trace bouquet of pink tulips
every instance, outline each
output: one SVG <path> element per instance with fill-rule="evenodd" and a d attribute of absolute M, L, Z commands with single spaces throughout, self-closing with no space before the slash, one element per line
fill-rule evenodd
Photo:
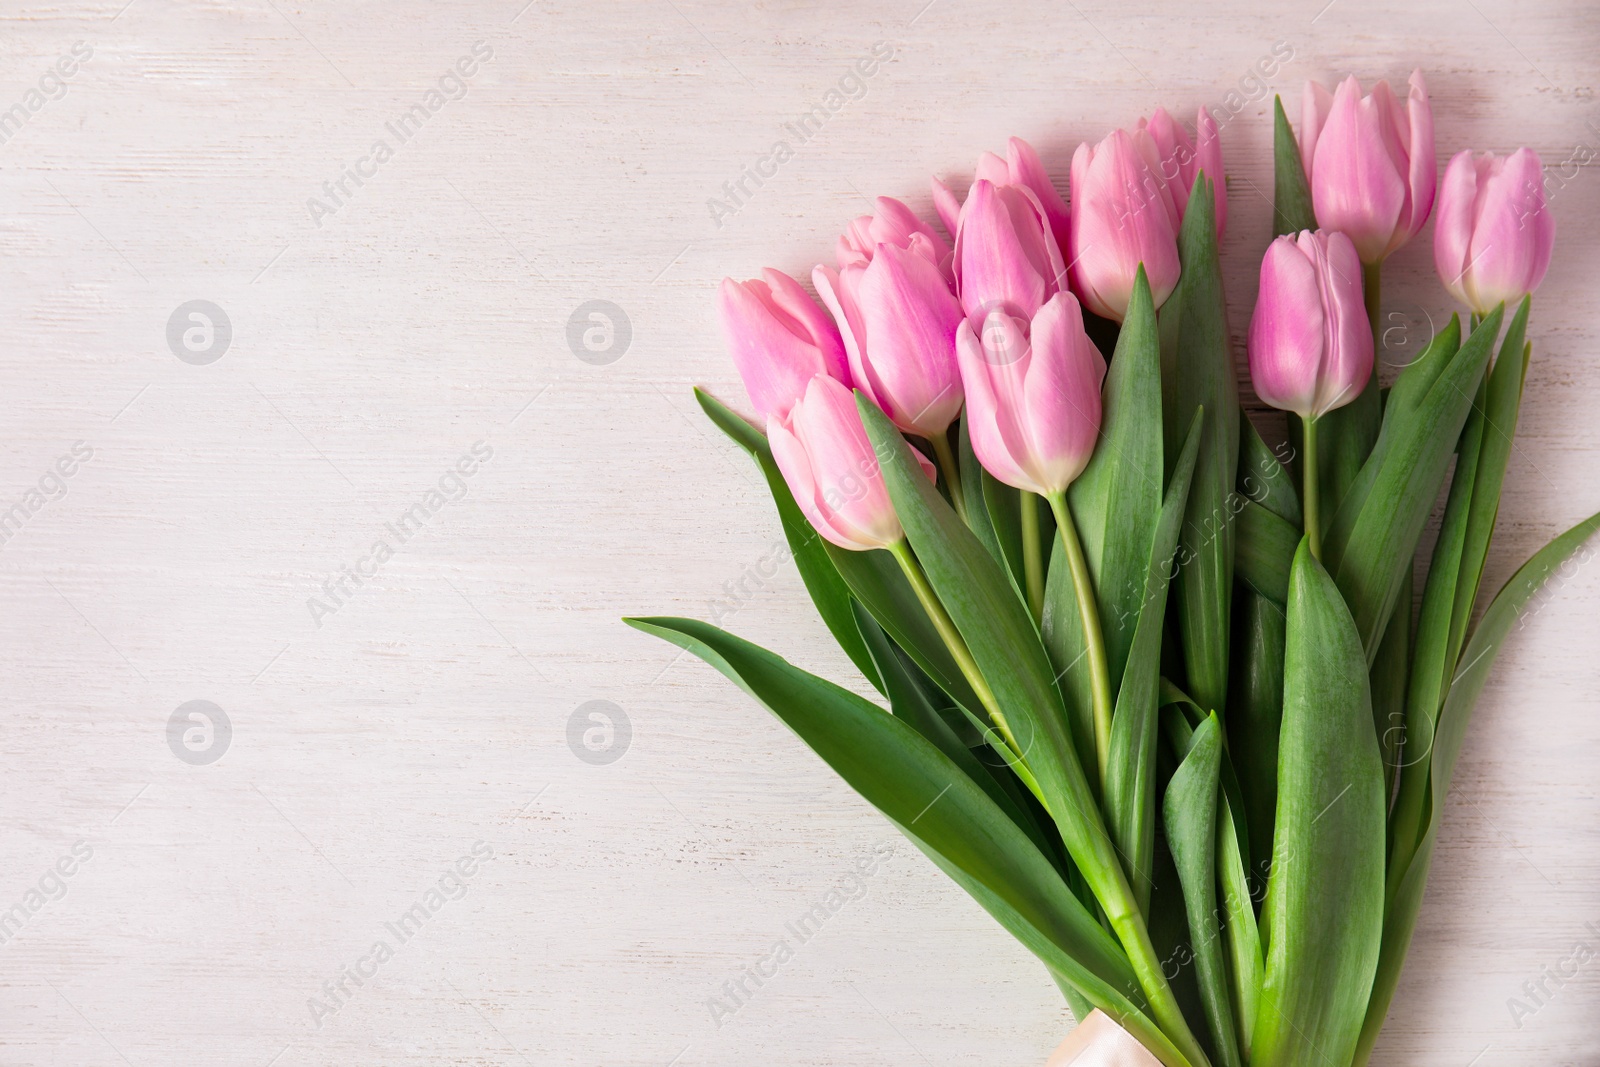
<path fill-rule="evenodd" d="M 1026 141 L 982 158 L 964 198 L 935 181 L 932 198 L 946 234 L 889 197 L 851 224 L 812 279 L 821 303 L 784 273 L 721 285 L 720 317 L 763 432 L 703 392 L 701 406 L 764 472 L 799 571 L 823 621 L 862 677 L 840 687 L 707 623 L 670 617 L 628 620 L 702 657 L 771 711 L 1042 961 L 1082 1025 L 1057 1054 L 1063 1063 L 1090 1049 L 1095 1063 L 1179 1067 L 1365 1065 L 1390 1004 L 1414 928 L 1454 762 L 1497 650 L 1548 574 L 1600 527 L 1599 514 L 1552 540 L 1476 612 L 1529 360 L 1529 296 L 1548 267 L 1554 231 L 1535 154 L 1454 156 L 1437 187 L 1432 115 L 1420 74 L 1402 101 L 1387 85 L 1307 86 L 1298 136 L 1276 107 L 1275 226 L 1247 339 L 1250 376 L 1261 400 L 1294 416 L 1264 436 L 1241 410 L 1218 259 L 1226 204 L 1217 126 L 1202 110 L 1193 134 L 1164 112 L 1075 151 L 1066 202 Z M 1381 263 L 1420 231 L 1432 212 L 1439 279 L 1466 306 L 1386 388 L 1373 372 Z M 1435 546 L 1423 559 L 1417 547 L 1450 472 Z"/>

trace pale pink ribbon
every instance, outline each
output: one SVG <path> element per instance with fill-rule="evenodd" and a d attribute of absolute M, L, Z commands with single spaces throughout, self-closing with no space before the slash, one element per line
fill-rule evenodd
<path fill-rule="evenodd" d="M 1046 1067 L 1161 1067 L 1160 1061 L 1132 1036 L 1108 1016 L 1096 1008 L 1067 1037 L 1048 1059 Z"/>

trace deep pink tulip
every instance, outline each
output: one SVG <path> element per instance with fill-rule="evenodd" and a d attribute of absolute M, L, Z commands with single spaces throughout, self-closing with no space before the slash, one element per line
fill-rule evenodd
<path fill-rule="evenodd" d="M 1174 290 L 1181 270 L 1176 240 L 1178 215 L 1170 189 L 1157 173 L 1160 164 L 1152 137 L 1142 132 L 1136 137 L 1119 128 L 1095 146 L 1080 144 L 1072 161 L 1071 182 L 1075 211 L 1071 236 L 1072 279 L 1077 296 L 1096 314 L 1119 321 L 1125 316 L 1140 263 L 1144 266 L 1155 304 L 1158 308 Z"/>
<path fill-rule="evenodd" d="M 961 210 L 954 253 L 954 272 L 962 309 L 977 328 L 992 309 L 1014 317 L 1029 320 L 1048 299 L 1066 286 L 1066 269 L 1047 214 L 1037 195 L 1025 184 L 997 184 L 982 178 L 975 181 Z"/>
<path fill-rule="evenodd" d="M 1474 160 L 1470 151 L 1459 152 L 1447 166 L 1439 194 L 1434 236 L 1435 266 L 1448 291 L 1481 315 L 1488 315 L 1501 301 L 1512 304 L 1538 287 L 1550 262 L 1554 238 L 1554 219 L 1547 206 L 1540 158 L 1531 149 L 1521 148 L 1503 160 L 1488 152 Z"/>
<path fill-rule="evenodd" d="M 1079 303 L 1068 291 L 1055 294 L 1027 323 L 996 310 L 986 316 L 980 337 L 968 320 L 961 323 L 957 347 L 967 399 L 966 423 L 976 457 L 993 476 L 1011 486 L 1044 495 L 1063 491 L 1083 470 L 1093 452 L 1101 421 L 1101 386 L 1107 363 L 1085 332 Z"/>
<path fill-rule="evenodd" d="M 987 152 L 980 155 L 974 180 L 986 180 L 997 186 L 1018 185 L 1028 188 L 1038 200 L 1060 249 L 1067 248 L 1070 220 L 1068 205 L 1051 182 L 1036 150 L 1024 139 L 1013 137 L 1009 139 L 1006 158 Z M 961 203 L 943 183 L 934 178 L 932 184 L 935 207 L 949 232 L 955 235 L 959 225 Z"/>
<path fill-rule="evenodd" d="M 822 536 L 844 549 L 859 550 L 886 548 L 904 535 L 887 492 L 874 449 L 861 421 L 853 393 L 837 380 L 821 375 L 813 378 L 786 418 L 773 417 L 768 420 L 768 435 L 775 460 L 803 513 Z M 917 453 L 926 474 L 933 480 L 935 468 Z"/>
<path fill-rule="evenodd" d="M 1406 102 L 1398 100 L 1386 81 L 1380 81 L 1370 95 L 1364 97 L 1354 75 L 1344 80 L 1333 94 L 1318 84 L 1308 82 L 1304 99 L 1299 144 L 1319 227 L 1348 233 L 1363 263 L 1379 263 L 1422 229 L 1433 204 L 1436 187 L 1436 157 L 1431 107 L 1422 73 L 1411 74 Z"/>
<path fill-rule="evenodd" d="M 963 313 L 938 263 L 937 249 L 927 235 L 913 231 L 904 246 L 879 242 L 863 265 L 853 262 L 837 271 L 818 265 L 812 279 L 842 332 L 854 386 L 869 396 L 901 430 L 930 438 L 944 433 L 961 409 L 962 395 L 954 348 L 955 332 Z"/>
<path fill-rule="evenodd" d="M 1159 106 L 1148 120 L 1140 119 L 1135 135 L 1142 131 L 1152 140 L 1159 161 L 1155 172 L 1167 184 L 1180 222 L 1187 206 L 1196 177 L 1202 172 L 1214 183 L 1216 232 L 1220 241 L 1225 231 L 1227 209 L 1221 144 L 1215 120 L 1205 108 L 1199 109 L 1196 119 L 1196 137 L 1191 139 L 1187 131 Z"/>
<path fill-rule="evenodd" d="M 1373 342 L 1363 300 L 1361 264 L 1352 240 L 1343 233 L 1320 230 L 1279 237 L 1269 247 L 1260 266 L 1260 289 L 1248 336 L 1249 366 L 1256 393 L 1268 404 L 1312 419 L 1354 400 L 1368 382 L 1373 368 Z"/>
<path fill-rule="evenodd" d="M 837 329 L 829 317 L 793 278 L 772 268 L 764 268 L 761 279 L 738 282 L 726 277 L 719 288 L 718 310 L 728 347 L 753 405 L 764 416 L 784 417 L 805 389 L 811 378 L 820 373 L 849 382 L 844 346 Z"/>

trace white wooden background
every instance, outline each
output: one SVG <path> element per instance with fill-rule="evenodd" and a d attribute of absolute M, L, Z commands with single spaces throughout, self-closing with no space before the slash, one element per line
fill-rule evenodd
<path fill-rule="evenodd" d="M 0 25 L 0 110 L 23 106 L 0 150 L 0 506 L 38 504 L 0 551 L 0 677 L 6 678 L 0 785 L 0 906 L 26 918 L 0 947 L 0 1064 L 439 1065 L 1038 1065 L 1071 1023 L 1044 971 L 912 848 L 900 843 L 815 938 L 719 1027 L 707 1005 L 862 857 L 897 835 L 782 728 L 707 667 L 619 623 L 629 612 L 710 616 L 826 675 L 849 677 L 782 554 L 768 501 L 741 457 L 697 413 L 691 384 L 744 404 L 710 312 L 716 281 L 770 264 L 804 275 L 871 194 L 894 193 L 926 211 L 929 173 L 965 181 L 977 153 L 1016 133 L 1035 141 L 1062 184 L 1073 145 L 1154 108 L 1224 107 L 1231 205 L 1226 251 L 1235 336 L 1249 319 L 1270 194 L 1270 88 L 1297 107 L 1303 79 L 1429 73 L 1441 149 L 1534 147 L 1557 169 L 1558 253 L 1535 310 L 1536 352 L 1489 585 L 1555 531 L 1600 506 L 1599 174 L 1577 164 L 1600 151 L 1600 14 L 1564 0 L 1161 4 L 891 0 L 866 4 L 355 0 L 6 0 Z M 1468 742 L 1406 978 L 1375 1063 L 1445 1066 L 1600 1063 L 1600 962 L 1588 962 L 1531 1016 L 1515 1021 L 1506 1003 L 1585 941 L 1600 950 L 1600 827 L 1597 800 L 1600 577 L 1585 568 L 1506 647 Z M 894 57 L 721 226 L 707 206 L 880 41 Z M 307 607 L 479 441 L 493 451 L 452 502 L 330 614 Z M 308 1007 L 394 923 L 480 841 L 492 855 L 411 939 L 319 1021 Z M 1391 261 L 1385 298 L 1395 363 L 1449 307 L 1430 270 L 1429 232 Z M 230 347 L 205 366 L 176 358 L 168 318 L 192 299 L 214 302 L 232 323 Z M 196 765 L 168 747 L 169 718 L 188 700 L 215 702 L 233 727 L 221 759 Z M 612 701 L 632 725 L 621 759 L 591 764 L 569 746 L 569 720 L 589 700 Z M 619 307 L 632 335 L 603 362 L 568 338 L 568 320 L 591 299 Z M 479 43 L 493 53 L 405 144 L 386 130 Z M 322 192 L 381 137 L 394 154 L 335 203 Z M 1281 41 L 1294 55 L 1259 86 L 1250 72 Z M 93 455 L 60 483 L 49 474 L 78 441 Z M 93 54 L 66 80 L 48 74 L 77 45 Z"/>

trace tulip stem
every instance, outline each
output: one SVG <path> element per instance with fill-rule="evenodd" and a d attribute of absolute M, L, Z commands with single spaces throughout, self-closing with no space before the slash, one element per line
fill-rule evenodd
<path fill-rule="evenodd" d="M 949 443 L 947 431 L 930 435 L 929 439 L 934 449 L 937 465 L 943 476 L 954 508 L 963 522 L 967 522 L 967 512 L 957 464 Z"/>
<path fill-rule="evenodd" d="M 1381 274 L 1382 260 L 1362 266 L 1364 304 L 1373 338 L 1375 357 L 1378 352 L 1383 332 L 1381 322 Z"/>
<path fill-rule="evenodd" d="M 1020 762 L 1022 753 L 993 692 L 977 665 L 966 643 L 953 623 L 912 552 L 906 539 L 902 538 L 888 546 L 929 618 L 1008 747 Z"/>
<path fill-rule="evenodd" d="M 1020 493 L 1020 517 L 1026 592 L 1030 610 L 1036 623 L 1041 623 L 1045 594 L 1045 586 L 1038 516 L 1038 495 L 1023 489 Z"/>
<path fill-rule="evenodd" d="M 1110 675 L 1094 589 L 1073 518 L 1063 490 L 1046 496 L 1057 524 L 1072 580 L 1083 632 L 1089 668 L 1093 710 L 1094 739 L 1099 781 L 1103 784 L 1108 775 L 1113 705 Z"/>
<path fill-rule="evenodd" d="M 1321 541 L 1319 466 L 1317 430 L 1318 418 L 1305 416 L 1302 420 L 1304 454 L 1302 466 L 1302 504 L 1305 528 L 1311 554 L 1320 562 L 1322 556 Z"/>

